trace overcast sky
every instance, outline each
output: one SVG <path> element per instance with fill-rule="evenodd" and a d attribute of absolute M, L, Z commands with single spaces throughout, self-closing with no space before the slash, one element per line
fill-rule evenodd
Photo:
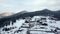
<path fill-rule="evenodd" d="M 60 0 L 0 0 L 0 13 L 5 12 L 9 12 L 7 11 L 12 12 L 18 12 L 23 10 L 32 11 L 41 10 L 46 8 L 52 10 L 60 10 Z"/>

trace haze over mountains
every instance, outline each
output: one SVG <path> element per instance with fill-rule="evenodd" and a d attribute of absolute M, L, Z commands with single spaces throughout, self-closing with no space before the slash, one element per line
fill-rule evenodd
<path fill-rule="evenodd" d="M 0 18 L 1 18 L 13 15 L 13 13 L 9 12 L 5 12 L 0 14 Z"/>

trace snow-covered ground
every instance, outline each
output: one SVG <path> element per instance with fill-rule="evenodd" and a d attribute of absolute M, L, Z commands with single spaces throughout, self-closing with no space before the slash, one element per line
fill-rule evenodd
<path fill-rule="evenodd" d="M 12 26 L 21 27 L 22 23 L 25 23 L 25 20 L 21 19 L 23 20 L 17 20 L 16 23 L 12 24 L 14 25 Z"/>
<path fill-rule="evenodd" d="M 56 27 L 59 27 L 60 29 L 60 21 L 56 21 Z"/>
<path fill-rule="evenodd" d="M 24 29 L 24 30 L 18 33 L 14 33 L 15 31 L 20 30 L 19 28 L 21 27 L 22 24 L 25 23 L 25 20 L 22 19 L 21 20 L 17 20 L 16 23 L 14 23 L 13 25 L 9 25 L 2 28 L 0 28 L 0 34 L 26 34 L 27 28 Z M 60 28 L 60 21 L 56 21 L 56 23 L 50 23 L 48 22 L 49 25 L 47 27 L 47 28 L 50 28 L 49 26 L 59 27 Z M 9 28 L 9 27 L 17 27 L 8 31 L 2 31 L 3 28 L 5 28 L 5 27 Z M 55 34 L 55 33 L 47 33 L 47 32 L 45 32 L 43 33 L 43 32 L 37 32 L 41 34 Z M 37 33 L 35 32 L 35 34 Z M 34 33 L 34 32 L 33 32 Z"/>
<path fill-rule="evenodd" d="M 15 22 L 12 26 L 11 24 L 7 26 L 5 26 L 1 28 L 0 29 L 0 34 L 12 34 L 21 27 L 21 25 L 26 21 L 22 19 L 21 20 L 17 20 L 16 23 Z M 2 31 L 3 28 L 10 28 L 11 27 L 17 27 L 8 31 Z M 17 32 L 16 34 L 18 34 Z M 12 31 L 12 32 L 11 33 L 11 31 Z"/>

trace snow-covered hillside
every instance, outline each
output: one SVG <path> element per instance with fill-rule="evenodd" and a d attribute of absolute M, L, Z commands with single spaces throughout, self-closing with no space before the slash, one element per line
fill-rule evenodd
<path fill-rule="evenodd" d="M 1 29 L 0 27 L 0 34 L 29 34 L 27 33 L 32 34 L 60 34 L 60 21 L 49 20 L 48 19 L 45 23 L 43 19 L 42 22 L 43 22 L 42 24 L 40 19 L 40 22 L 35 22 L 39 19 L 35 19 L 37 20 L 35 21 L 34 22 L 35 18 L 32 18 L 30 22 L 26 23 L 26 21 L 25 23 L 26 19 L 22 19 L 16 20 L 16 22 L 12 25 L 11 23 L 13 22 L 10 22 L 10 25 L 2 27 Z M 29 20 L 28 18 L 27 20 Z M 41 17 L 40 16 L 40 18 L 41 18 Z M 40 24 L 39 25 L 39 23 L 40 23 Z M 56 30 L 57 30 L 57 31 L 56 32 Z"/>

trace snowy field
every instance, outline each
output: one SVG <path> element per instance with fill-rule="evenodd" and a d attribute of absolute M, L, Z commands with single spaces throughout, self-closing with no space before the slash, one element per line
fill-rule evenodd
<path fill-rule="evenodd" d="M 20 30 L 19 28 L 21 27 L 22 24 L 25 22 L 25 20 L 17 20 L 16 23 L 13 24 L 13 25 L 9 25 L 2 28 L 0 28 L 0 34 L 26 34 L 26 30 L 27 30 L 27 28 L 23 30 L 22 32 L 19 32 L 18 33 L 14 31 Z M 51 26 L 52 25 L 52 26 L 59 27 L 60 28 L 60 21 L 56 21 L 56 23 L 52 23 L 52 24 L 51 23 L 48 23 L 49 25 L 48 26 Z M 17 27 L 8 31 L 2 31 L 3 28 L 7 27 L 8 29 L 9 27 Z M 41 34 L 55 34 L 55 33 L 47 33 L 47 32 L 37 32 Z M 36 31 L 35 34 L 36 34 Z M 48 27 L 49 28 L 49 27 Z M 14 32 L 15 32 L 15 33 Z M 34 32 L 33 32 L 34 33 Z M 60 33 L 59 34 L 60 34 Z"/>
<path fill-rule="evenodd" d="M 22 24 L 22 22 L 23 24 L 25 20 L 17 20 L 16 23 L 15 23 L 12 25 L 4 26 L 4 27 L 0 28 L 0 34 L 14 34 L 14 32 L 20 28 Z M 17 27 L 8 31 L 2 31 L 3 28 L 5 28 L 6 26 L 7 28 L 12 27 Z M 16 34 L 18 34 L 17 32 Z"/>

